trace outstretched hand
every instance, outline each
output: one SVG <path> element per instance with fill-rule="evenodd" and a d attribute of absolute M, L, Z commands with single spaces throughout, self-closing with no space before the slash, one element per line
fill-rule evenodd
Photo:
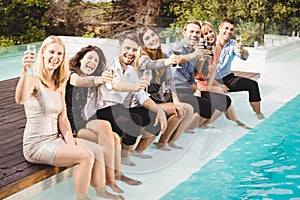
<path fill-rule="evenodd" d="M 164 109 L 158 108 L 157 114 L 155 120 L 154 126 L 155 126 L 159 125 L 157 124 L 160 123 L 161 128 L 161 132 L 163 135 L 165 131 L 167 126 L 167 121 L 166 116 L 163 110 Z"/>
<path fill-rule="evenodd" d="M 102 74 L 102 80 L 104 83 L 109 82 L 111 82 L 115 75 L 113 70 L 111 74 L 111 71 L 109 70 L 105 70 Z"/>
<path fill-rule="evenodd" d="M 145 76 L 142 76 L 139 80 L 139 82 L 136 89 L 134 90 L 137 91 L 144 91 L 146 87 L 147 88 L 150 84 L 150 79 Z"/>

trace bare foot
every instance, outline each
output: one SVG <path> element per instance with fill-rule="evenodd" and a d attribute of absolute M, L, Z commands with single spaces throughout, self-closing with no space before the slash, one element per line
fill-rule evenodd
<path fill-rule="evenodd" d="M 199 128 L 204 129 L 206 129 L 211 128 L 207 125 L 200 125 Z"/>
<path fill-rule="evenodd" d="M 96 191 L 96 195 L 100 197 L 111 199 L 118 200 L 124 200 L 124 197 L 120 195 L 117 195 L 110 193 L 107 191 L 105 186 L 103 187 L 94 187 Z"/>
<path fill-rule="evenodd" d="M 152 159 L 153 157 L 151 155 L 142 153 L 143 152 L 138 152 L 134 150 L 130 153 L 133 155 L 140 158 L 145 159 Z"/>
<path fill-rule="evenodd" d="M 130 185 L 140 185 L 143 183 L 139 181 L 128 177 L 126 176 L 121 172 L 119 173 L 117 173 L 115 177 L 116 180 L 119 180 L 124 182 Z"/>
<path fill-rule="evenodd" d="M 238 120 L 236 122 L 238 126 L 240 126 L 246 129 L 251 130 L 252 128 L 243 123 Z"/>
<path fill-rule="evenodd" d="M 257 113 L 255 114 L 258 119 L 260 120 L 265 119 L 265 116 L 261 113 Z"/>
<path fill-rule="evenodd" d="M 195 130 L 193 129 L 187 129 L 183 132 L 187 133 L 192 134 L 196 133 L 195 132 Z"/>
<path fill-rule="evenodd" d="M 168 148 L 167 149 L 166 144 L 158 142 L 154 142 L 153 144 L 159 149 L 165 151 L 170 151 L 172 150 Z"/>
<path fill-rule="evenodd" d="M 77 194 L 77 200 L 91 200 L 88 196 L 87 194 Z"/>
<path fill-rule="evenodd" d="M 114 192 L 119 193 L 124 193 L 124 191 L 120 188 L 118 187 L 116 183 L 112 184 L 108 183 L 107 184 Z"/>
<path fill-rule="evenodd" d="M 121 160 L 121 164 L 127 165 L 130 166 L 136 166 L 136 164 L 135 163 L 131 161 L 129 157 L 122 157 Z"/>
<path fill-rule="evenodd" d="M 173 142 L 172 141 L 168 143 L 170 147 L 174 148 L 175 149 L 183 149 L 183 147 L 177 145 Z"/>

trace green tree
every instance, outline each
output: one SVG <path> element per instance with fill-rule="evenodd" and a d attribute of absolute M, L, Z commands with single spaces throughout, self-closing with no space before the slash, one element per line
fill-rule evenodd
<path fill-rule="evenodd" d="M 0 0 L 1 9 L 0 34 L 2 36 L 1 41 L 4 41 L 8 39 L 15 44 L 29 43 L 30 42 L 41 41 L 45 36 L 44 28 L 46 24 L 41 23 L 41 19 L 45 12 L 51 4 L 53 0 L 5 0 L 7 1 Z M 1 43 L 1 46 L 6 46 Z"/>
<path fill-rule="evenodd" d="M 184 1 L 174 1 L 174 3 L 169 3 L 168 8 L 164 8 L 164 11 L 170 15 L 176 16 L 176 22 L 170 25 L 171 28 L 175 30 L 177 26 L 181 28 L 186 21 L 193 19 L 204 21 L 209 21 L 215 26 L 216 30 L 220 21 L 225 18 L 232 18 L 236 23 L 236 31 L 243 33 L 243 36 L 248 39 L 247 45 L 252 45 L 254 40 L 262 41 L 264 33 L 285 34 L 292 31 L 289 29 L 299 30 L 300 19 L 299 12 L 300 0 L 278 0 L 274 2 L 273 0 L 218 0 L 186 0 Z"/>

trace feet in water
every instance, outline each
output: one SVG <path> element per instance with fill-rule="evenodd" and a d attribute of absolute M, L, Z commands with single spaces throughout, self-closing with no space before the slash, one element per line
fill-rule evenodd
<path fill-rule="evenodd" d="M 176 145 L 175 142 L 171 141 L 167 144 L 169 144 L 169 146 L 175 149 L 183 149 L 183 147 Z"/>
<path fill-rule="evenodd" d="M 135 163 L 131 161 L 129 157 L 121 157 L 121 164 L 127 165 L 130 166 L 136 166 L 136 164 Z"/>
<path fill-rule="evenodd" d="M 198 127 L 202 129 L 207 129 L 211 127 L 207 126 L 209 125 L 203 124 Z"/>
<path fill-rule="evenodd" d="M 143 152 L 138 152 L 134 150 L 130 153 L 133 155 L 140 158 L 145 159 L 152 159 L 153 157 L 151 155 L 142 153 Z"/>
<path fill-rule="evenodd" d="M 110 193 L 107 191 L 105 186 L 101 187 L 94 187 L 95 191 L 96 191 L 96 195 L 103 198 L 118 200 L 124 200 L 125 198 L 123 196 L 119 195 L 117 195 Z"/>
<path fill-rule="evenodd" d="M 251 130 L 252 128 L 243 123 L 238 120 L 236 122 L 238 126 L 240 126 L 246 129 Z"/>
<path fill-rule="evenodd" d="M 120 188 L 118 187 L 116 183 L 110 184 L 112 183 L 107 183 L 107 187 L 108 185 L 114 192 L 119 193 L 124 193 L 124 191 Z"/>
<path fill-rule="evenodd" d="M 130 185 L 135 185 L 137 186 L 142 184 L 142 182 L 128 177 L 126 176 L 121 172 L 117 173 L 116 172 L 115 179 L 118 180 L 122 181 Z"/>
<path fill-rule="evenodd" d="M 158 142 L 155 142 L 153 143 L 157 148 L 158 149 L 165 151 L 170 151 L 172 150 L 168 148 L 167 149 L 166 144 Z"/>
<path fill-rule="evenodd" d="M 257 113 L 255 114 L 258 119 L 261 120 L 265 119 L 265 116 L 261 113 Z"/>
<path fill-rule="evenodd" d="M 91 200 L 88 196 L 87 194 L 76 194 L 77 198 L 76 200 Z"/>

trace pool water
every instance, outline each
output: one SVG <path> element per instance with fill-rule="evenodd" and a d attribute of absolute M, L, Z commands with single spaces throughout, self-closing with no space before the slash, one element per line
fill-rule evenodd
<path fill-rule="evenodd" d="M 207 199 L 211 200 L 230 199 L 281 199 L 300 200 L 300 124 L 300 95 L 298 95 L 253 129 L 246 135 L 227 148 L 224 152 L 208 163 L 182 183 L 162 197 L 161 200 L 176 199 Z"/>
<path fill-rule="evenodd" d="M 19 54 L 15 54 L 11 56 L 4 57 L 0 57 L 0 81 L 8 79 L 13 78 L 20 76 L 22 69 L 22 65 L 21 65 L 23 53 L 20 52 Z"/>

